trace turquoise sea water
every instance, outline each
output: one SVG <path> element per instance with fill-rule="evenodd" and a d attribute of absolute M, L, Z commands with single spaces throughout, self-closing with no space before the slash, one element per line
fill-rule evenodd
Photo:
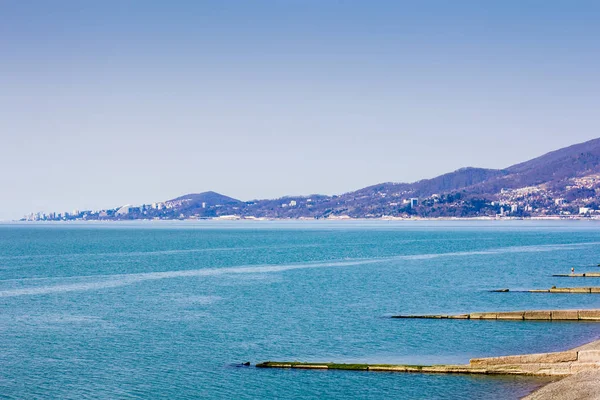
<path fill-rule="evenodd" d="M 600 279 L 551 278 L 550 274 L 600 269 L 600 224 L 591 222 L 337 222 L 186 222 L 47 225 L 0 224 L 0 398 L 294 398 L 503 399 L 518 398 L 547 381 L 531 378 L 353 372 L 341 371 L 266 370 L 234 365 L 238 363 L 280 360 L 392 363 L 464 363 L 473 357 L 564 350 L 600 337 L 600 324 L 592 323 L 438 320 L 395 320 L 387 317 L 400 313 L 458 313 L 499 310 L 600 307 L 600 295 L 509 293 L 491 293 L 487 290 L 502 288 L 517 289 L 600 285 Z"/>

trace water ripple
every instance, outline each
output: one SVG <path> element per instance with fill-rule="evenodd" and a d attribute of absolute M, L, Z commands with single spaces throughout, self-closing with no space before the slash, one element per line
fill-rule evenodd
<path fill-rule="evenodd" d="M 314 262 L 280 265 L 242 266 L 219 268 L 208 268 L 189 270 L 106 275 L 84 276 L 78 276 L 63 278 L 30 278 L 6 280 L 0 282 L 18 282 L 52 280 L 68 281 L 75 279 L 94 279 L 86 282 L 66 283 L 4 290 L 0 291 L 0 297 L 8 297 L 42 295 L 58 293 L 86 291 L 113 288 L 131 285 L 141 282 L 186 277 L 205 277 L 232 274 L 252 274 L 273 273 L 299 269 L 354 266 L 400 260 L 419 260 L 443 257 L 455 257 L 481 255 L 495 255 L 505 253 L 521 253 L 542 252 L 562 250 L 573 250 L 585 246 L 599 245 L 600 242 L 587 242 L 585 243 L 541 245 L 506 247 L 486 250 L 409 255 L 364 259 L 354 259 L 325 262 Z"/>

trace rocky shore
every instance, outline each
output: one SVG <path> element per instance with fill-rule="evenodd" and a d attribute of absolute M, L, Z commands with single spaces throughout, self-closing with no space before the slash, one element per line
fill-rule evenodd
<path fill-rule="evenodd" d="M 558 381 L 546 385 L 523 398 L 525 400 L 600 400 L 600 371 L 596 370 L 590 370 L 577 373 Z"/>

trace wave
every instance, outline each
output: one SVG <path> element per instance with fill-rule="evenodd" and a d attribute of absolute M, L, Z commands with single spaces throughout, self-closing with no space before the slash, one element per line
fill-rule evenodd
<path fill-rule="evenodd" d="M 380 259 L 362 259 L 364 260 L 343 261 L 300 264 L 255 266 L 246 266 L 219 268 L 207 268 L 203 269 L 157 272 L 125 274 L 71 277 L 67 278 L 46 278 L 50 279 L 83 279 L 94 278 L 94 281 L 51 285 L 12 289 L 0 291 L 0 297 L 10 297 L 30 295 L 43 295 L 47 294 L 104 289 L 125 286 L 146 281 L 187 277 L 202 277 L 232 274 L 249 274 L 272 273 L 298 269 L 359 265 L 380 262 Z"/>
<path fill-rule="evenodd" d="M 235 247 L 197 248 L 191 249 L 171 249 L 147 251 L 84 253 L 43 254 L 37 254 L 15 255 L 10 256 L 6 255 L 0 255 L 0 260 L 13 260 L 36 259 L 50 258 L 54 259 L 58 258 L 73 259 L 84 257 L 126 257 L 130 256 L 135 257 L 143 256 L 166 255 L 209 252 L 232 251 L 262 250 L 275 249 L 312 248 L 353 246 L 360 245 L 376 245 L 376 242 L 352 242 L 350 243 L 333 243 L 329 244 L 319 243 L 291 244 L 278 244 L 263 246 Z M 459 238 L 434 238 L 432 239 L 410 239 L 393 241 L 394 245 L 422 242 L 445 241 L 468 241 L 473 239 Z M 492 238 L 478 238 L 478 241 L 487 240 L 492 240 Z"/>
<path fill-rule="evenodd" d="M 144 251 L 120 252 L 86 253 L 45 254 L 30 255 L 0 256 L 0 259 L 8 260 L 17 259 L 55 258 L 66 258 L 93 257 L 113 257 L 136 256 L 168 255 L 175 254 L 197 253 L 208 252 L 231 251 L 243 251 L 257 249 L 282 248 L 307 247 L 321 247 L 324 245 L 318 244 L 307 244 L 303 245 L 283 245 L 244 247 L 201 248 L 193 249 L 176 249 L 166 250 Z"/>
<path fill-rule="evenodd" d="M 517 246 L 479 250 L 458 252 L 436 253 L 410 255 L 398 256 L 393 258 L 412 260 L 429 259 L 443 257 L 454 257 L 480 255 L 490 255 L 512 253 L 548 252 L 550 251 L 565 250 L 575 250 L 581 247 L 596 245 L 600 245 L 600 242 L 587 242 L 583 243 L 563 244 L 536 245 L 524 246 Z"/>
<path fill-rule="evenodd" d="M 64 283 L 4 290 L 0 290 L 0 297 L 10 297 L 59 293 L 105 289 L 126 286 L 146 281 L 187 277 L 206 277 L 222 275 L 274 273 L 300 269 L 355 266 L 402 260 L 422 260 L 443 257 L 455 257 L 509 253 L 519 253 L 542 252 L 562 250 L 573 250 L 583 246 L 599 245 L 600 242 L 588 242 L 584 243 L 519 246 L 473 251 L 404 255 L 376 258 L 339 260 L 324 262 L 314 262 L 278 265 L 240 266 L 217 268 L 209 268 L 186 270 L 106 275 L 95 275 L 77 276 L 56 278 L 52 277 L 40 278 L 25 278 L 5 280 L 0 282 L 19 282 L 53 280 L 60 280 Z M 92 279 L 91 281 L 70 283 L 63 282 L 80 279 Z"/>

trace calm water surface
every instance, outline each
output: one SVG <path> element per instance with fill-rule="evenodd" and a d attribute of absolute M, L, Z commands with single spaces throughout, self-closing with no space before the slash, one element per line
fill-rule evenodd
<path fill-rule="evenodd" d="M 56 225 L 0 224 L 0 398 L 289 398 L 516 399 L 547 381 L 531 378 L 320 371 L 265 370 L 235 366 L 236 362 L 277 360 L 397 363 L 464 363 L 473 357 L 564 350 L 600 337 L 600 324 L 441 320 L 394 320 L 387 317 L 397 313 L 460 313 L 495 310 L 600 307 L 600 295 L 509 293 L 489 293 L 489 289 L 506 288 L 516 289 L 600 285 L 600 280 L 551 278 L 552 273 L 599 270 L 600 254 L 600 224 L 591 222 L 344 222 L 333 223 L 215 222 L 80 224 Z"/>

